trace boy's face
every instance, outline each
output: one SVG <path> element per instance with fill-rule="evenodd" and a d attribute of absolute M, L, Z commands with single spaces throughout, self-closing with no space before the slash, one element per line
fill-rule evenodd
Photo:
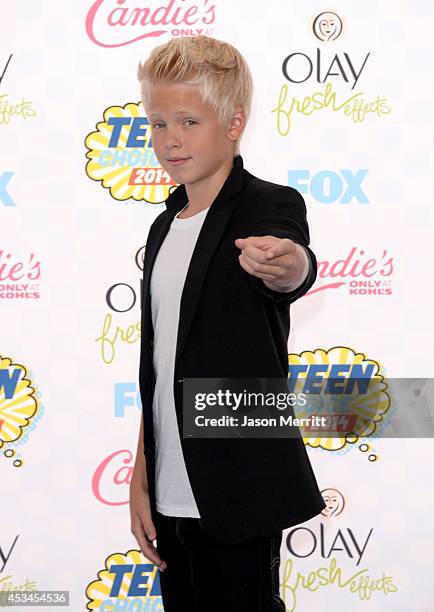
<path fill-rule="evenodd" d="M 217 116 L 208 104 L 204 103 L 197 87 L 173 82 L 164 82 L 150 87 L 148 97 L 147 115 L 151 127 L 153 148 L 160 163 L 177 183 L 191 184 L 199 181 L 216 172 L 220 167 L 234 156 L 235 144 L 244 127 L 244 111 L 237 112 L 227 128 L 218 123 Z M 187 161 L 177 164 L 169 160 L 173 158 L 187 158 Z"/>

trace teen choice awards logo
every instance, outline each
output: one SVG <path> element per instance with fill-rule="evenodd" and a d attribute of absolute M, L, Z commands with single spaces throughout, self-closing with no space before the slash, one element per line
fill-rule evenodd
<path fill-rule="evenodd" d="M 125 555 L 121 553 L 114 553 L 106 559 L 104 570 L 98 572 L 98 579 L 90 583 L 85 591 L 89 600 L 86 610 L 104 612 L 116 612 L 120 609 L 124 612 L 155 612 L 164 610 L 162 600 L 158 568 L 145 557 L 141 551 L 135 550 L 129 550 Z"/>
<path fill-rule="evenodd" d="M 39 394 L 24 365 L 16 363 L 11 358 L 0 356 L 0 448 L 4 457 L 11 460 L 15 467 L 23 466 L 23 460 L 14 448 L 27 441 L 29 432 L 34 428 L 42 413 L 41 406 L 38 398 Z"/>
<path fill-rule="evenodd" d="M 323 433 L 328 432 L 327 437 L 321 435 L 321 427 L 317 429 L 319 435 L 315 436 L 315 428 L 299 426 L 307 446 L 332 451 L 338 451 L 358 442 L 361 437 L 368 438 L 378 434 L 392 405 L 389 387 L 382 373 L 383 369 L 378 362 L 348 347 L 338 346 L 327 350 L 321 349 L 288 355 L 288 387 L 290 392 L 304 393 L 308 399 L 305 404 L 293 406 L 298 418 L 305 418 L 306 423 L 312 415 L 325 417 Z"/>
<path fill-rule="evenodd" d="M 141 102 L 137 103 L 128 103 L 124 106 L 111 106 L 103 112 L 103 121 L 97 123 L 95 131 L 87 135 L 84 145 L 88 148 L 86 172 L 90 179 L 100 182 L 104 188 L 108 189 L 113 199 L 124 202 L 130 200 L 152 204 L 162 204 L 177 185 L 159 162 L 154 153 L 152 143 L 151 130 Z"/>

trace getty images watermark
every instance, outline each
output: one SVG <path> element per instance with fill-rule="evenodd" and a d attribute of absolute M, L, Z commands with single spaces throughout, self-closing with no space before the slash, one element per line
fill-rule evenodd
<path fill-rule="evenodd" d="M 182 378 L 182 413 L 184 438 L 255 437 L 294 437 L 315 438 L 357 436 L 362 437 L 429 438 L 434 436 L 434 379 L 387 379 L 382 376 L 370 376 L 362 378 L 269 378 Z"/>

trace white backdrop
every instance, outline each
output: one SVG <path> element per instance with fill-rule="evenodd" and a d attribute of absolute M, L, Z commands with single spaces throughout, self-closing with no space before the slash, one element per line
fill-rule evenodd
<path fill-rule="evenodd" d="M 3 1 L 0 26 L 0 289 L 1 305 L 0 384 L 0 471 L 3 485 L 0 538 L 0 589 L 69 590 L 71 610 L 162 610 L 155 570 L 139 552 L 129 526 L 128 481 L 134 459 L 140 416 L 138 381 L 141 258 L 150 224 L 164 208 L 167 185 L 128 186 L 133 169 L 155 165 L 150 147 L 127 147 L 130 126 L 122 129 L 120 142 L 110 148 L 113 127 L 104 123 L 111 117 L 143 117 L 136 74 L 138 60 L 174 35 L 206 33 L 236 45 L 249 62 L 255 82 L 253 113 L 240 145 L 245 167 L 256 176 L 301 189 L 306 200 L 312 247 L 319 261 L 319 277 L 310 292 L 291 307 L 290 362 L 329 363 L 374 362 L 382 374 L 397 378 L 432 376 L 433 287 L 432 268 L 432 4 L 426 0 L 374 2 L 334 2 L 332 19 L 343 28 L 333 41 L 323 29 L 313 29 L 317 16 L 331 8 L 318 2 L 171 1 L 142 3 L 129 0 L 61 2 L 39 0 L 29 3 Z M 431 611 L 434 598 L 432 552 L 433 530 L 432 439 L 362 439 L 338 449 L 307 448 L 328 507 L 324 514 L 284 533 L 281 552 L 281 591 L 288 610 Z M 132 573 L 125 573 L 119 593 L 113 589 L 115 563 L 147 572 L 149 589 L 142 593 L 128 592 Z M 130 25 L 134 9 L 147 7 L 167 16 L 163 24 Z M 184 32 L 173 21 L 176 7 L 182 21 L 189 6 L 196 22 Z M 113 166 L 113 156 L 137 151 L 136 165 Z M 344 113 L 362 98 L 372 111 L 363 117 Z M 326 108 L 313 109 L 312 95 L 318 104 L 327 94 Z M 281 69 L 289 55 L 287 76 Z M 14 371 L 21 382 L 14 387 Z"/>

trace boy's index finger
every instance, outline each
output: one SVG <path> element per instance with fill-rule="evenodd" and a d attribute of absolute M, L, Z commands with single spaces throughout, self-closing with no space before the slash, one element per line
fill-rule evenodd
<path fill-rule="evenodd" d="M 241 249 L 246 256 L 256 262 L 265 265 L 274 266 L 280 262 L 282 257 L 289 255 L 294 257 L 298 245 L 288 238 L 279 238 L 267 235 L 268 236 L 252 236 L 242 239 L 237 239 L 235 242 L 236 246 Z"/>
<path fill-rule="evenodd" d="M 266 255 L 269 260 L 273 258 L 294 253 L 296 249 L 296 245 L 292 240 L 288 239 L 280 239 L 267 250 Z"/>
<path fill-rule="evenodd" d="M 276 242 L 275 238 L 271 236 L 248 236 L 250 237 L 235 240 L 236 247 L 242 250 L 247 255 L 256 261 L 262 263 L 267 263 L 268 260 L 265 254 Z"/>
<path fill-rule="evenodd" d="M 243 253 L 247 255 L 250 258 L 259 263 L 267 264 L 269 261 L 267 258 L 266 254 L 271 245 L 261 248 L 253 243 L 253 241 L 247 241 L 244 243 L 244 247 L 242 247 Z"/>

